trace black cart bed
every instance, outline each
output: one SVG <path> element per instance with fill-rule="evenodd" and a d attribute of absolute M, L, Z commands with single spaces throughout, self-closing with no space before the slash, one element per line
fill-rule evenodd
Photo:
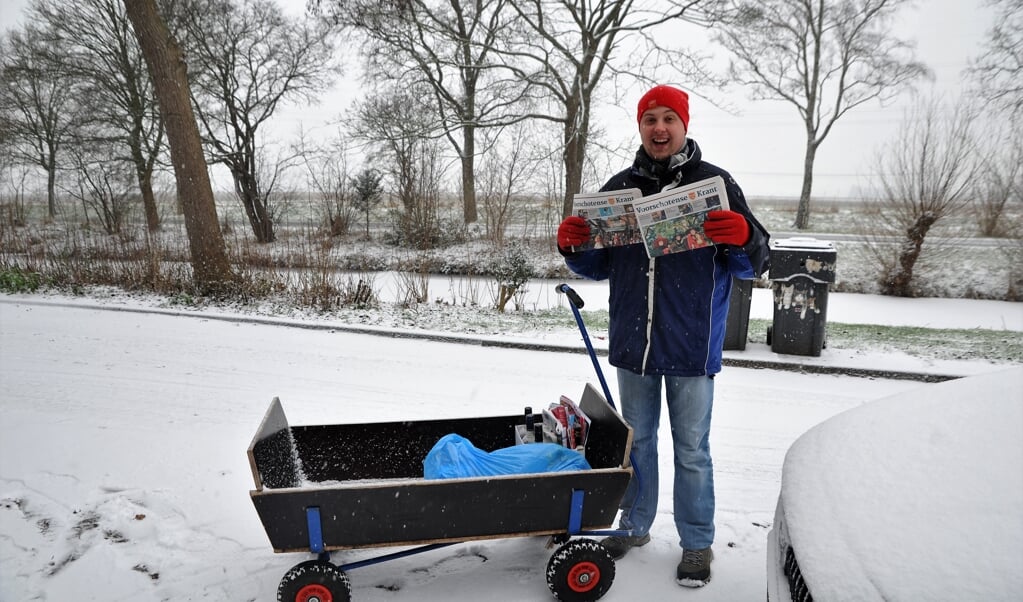
<path fill-rule="evenodd" d="M 593 470 L 458 479 L 430 480 L 423 479 L 423 460 L 439 438 L 454 432 L 470 440 L 478 448 L 490 451 L 516 444 L 515 425 L 523 423 L 523 415 L 385 423 L 289 426 L 279 399 L 274 398 L 248 450 L 255 486 L 250 495 L 272 545 L 276 552 L 311 551 L 317 553 L 356 548 L 434 544 L 530 535 L 573 535 L 610 528 L 632 474 L 628 459 L 632 441 L 632 430 L 594 387 L 587 384 L 579 404 L 592 423 L 585 456 Z"/>

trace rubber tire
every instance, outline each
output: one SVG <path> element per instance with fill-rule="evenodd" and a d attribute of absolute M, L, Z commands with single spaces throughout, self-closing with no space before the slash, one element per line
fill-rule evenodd
<path fill-rule="evenodd" d="M 564 602 L 586 602 L 598 600 L 605 595 L 612 585 L 615 575 L 615 562 L 608 551 L 600 543 L 589 539 L 578 539 L 570 541 L 559 548 L 552 556 L 547 565 L 546 578 L 548 586 L 556 598 Z"/>
<path fill-rule="evenodd" d="M 568 534 L 564 533 L 558 533 L 560 534 L 551 535 L 551 540 L 554 545 L 560 546 L 568 542 L 571 538 Z"/>
<path fill-rule="evenodd" d="M 319 560 L 311 560 L 297 565 L 288 571 L 282 579 L 278 587 L 277 602 L 351 602 L 351 586 L 347 575 L 333 564 Z"/>

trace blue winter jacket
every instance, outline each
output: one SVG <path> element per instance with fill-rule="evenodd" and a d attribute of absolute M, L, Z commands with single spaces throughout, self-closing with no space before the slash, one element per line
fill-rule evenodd
<path fill-rule="evenodd" d="M 649 259 L 643 243 L 564 254 L 568 266 L 574 273 L 592 280 L 609 279 L 609 360 L 612 365 L 638 373 L 684 376 L 713 375 L 720 371 L 732 278 L 755 279 L 767 270 L 769 234 L 753 216 L 739 186 L 725 170 L 704 161 L 698 145 L 690 138 L 687 150 L 689 159 L 672 170 L 651 160 L 641 147 L 632 167 L 615 175 L 602 187 L 602 191 L 639 188 L 644 196 L 659 192 L 681 174 L 680 186 L 721 175 L 726 184 L 729 208 L 745 216 L 750 225 L 751 237 L 745 246 L 716 245 Z"/>

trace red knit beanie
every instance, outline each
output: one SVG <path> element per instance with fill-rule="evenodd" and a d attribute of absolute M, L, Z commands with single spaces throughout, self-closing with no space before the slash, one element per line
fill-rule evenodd
<path fill-rule="evenodd" d="M 689 120 L 689 102 L 688 95 L 683 91 L 667 85 L 658 85 L 646 92 L 638 103 L 637 116 L 637 122 L 641 121 L 644 113 L 650 109 L 663 106 L 669 108 L 679 115 L 687 131 Z"/>

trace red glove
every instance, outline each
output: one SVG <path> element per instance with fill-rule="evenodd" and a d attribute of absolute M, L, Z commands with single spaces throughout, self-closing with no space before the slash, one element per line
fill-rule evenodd
<path fill-rule="evenodd" d="M 572 247 L 579 246 L 587 242 L 590 236 L 590 228 L 586 220 L 578 216 L 570 216 L 565 218 L 558 228 L 557 237 L 557 242 L 560 249 L 568 250 Z"/>
<path fill-rule="evenodd" d="M 708 212 L 703 226 L 705 232 L 715 243 L 742 246 L 748 242 L 750 237 L 750 228 L 748 223 L 742 215 L 734 211 L 717 210 Z"/>

